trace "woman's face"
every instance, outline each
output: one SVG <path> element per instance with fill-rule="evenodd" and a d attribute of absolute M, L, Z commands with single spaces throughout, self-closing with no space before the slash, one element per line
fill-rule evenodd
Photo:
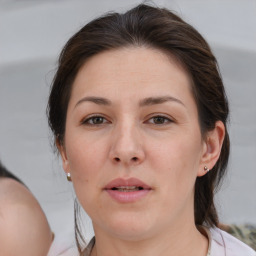
<path fill-rule="evenodd" d="M 164 230 L 171 229 L 194 221 L 193 205 L 194 201 L 194 186 L 196 178 L 204 174 L 204 157 L 208 147 L 201 137 L 196 104 L 191 92 L 189 75 L 174 60 L 157 50 L 140 47 L 122 49 L 104 52 L 93 57 L 84 64 L 78 73 L 74 82 L 67 113 L 64 146 L 60 147 L 64 169 L 71 174 L 76 194 L 82 206 L 91 218 L 96 234 L 101 232 L 128 239 L 145 238 Z"/>

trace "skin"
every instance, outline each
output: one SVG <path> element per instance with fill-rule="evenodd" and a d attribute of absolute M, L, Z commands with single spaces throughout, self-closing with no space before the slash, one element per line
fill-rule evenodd
<path fill-rule="evenodd" d="M 17 256 L 23 255 L 30 256 L 46 256 L 52 242 L 52 233 L 46 218 L 40 206 L 37 201 L 28 189 L 18 182 L 9 178 L 0 178 L 0 241 L 1 246 L 0 255 Z"/>
<path fill-rule="evenodd" d="M 92 220 L 97 242 L 93 250 L 93 255 L 104 256 L 126 255 L 193 256 L 205 256 L 208 248 L 208 239 L 198 231 L 194 223 L 194 211 L 193 204 L 195 180 L 199 176 L 205 175 L 204 165 L 210 169 L 214 166 L 219 156 L 224 135 L 224 126 L 221 121 L 216 123 L 216 128 L 205 136 L 203 141 L 200 130 L 196 104 L 191 92 L 190 79 L 182 67 L 169 57 L 157 50 L 142 47 L 113 50 L 98 54 L 87 61 L 78 73 L 73 85 L 71 97 L 68 107 L 64 143 L 59 145 L 65 171 L 70 172 L 77 196 L 82 206 Z M 104 191 L 104 187 L 112 180 L 120 177 L 125 178 L 136 177 L 152 187 L 151 192 L 144 198 L 132 203 L 121 204 L 115 201 Z M 102 104 L 98 101 L 92 101 L 85 97 L 101 97 L 108 100 L 109 104 Z M 161 103 L 144 99 L 164 97 Z M 92 119 L 92 114 L 101 117 Z"/>

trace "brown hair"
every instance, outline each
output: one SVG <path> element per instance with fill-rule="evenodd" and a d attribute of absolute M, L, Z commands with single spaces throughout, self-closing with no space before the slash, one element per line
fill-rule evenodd
<path fill-rule="evenodd" d="M 24 185 L 22 181 L 9 171 L 3 166 L 1 162 L 0 163 L 0 178 L 10 178 L 15 180 Z"/>
<path fill-rule="evenodd" d="M 54 78 L 48 105 L 48 114 L 49 124 L 55 136 L 59 143 L 63 143 L 65 132 L 65 127 L 67 108 L 72 88 L 72 84 L 80 67 L 91 57 L 101 52 L 113 49 L 136 46 L 137 47 L 144 46 L 158 49 L 173 57 L 184 66 L 192 81 L 192 90 L 197 105 L 202 136 L 215 127 L 216 121 L 221 120 L 226 127 L 229 111 L 227 99 L 219 71 L 217 62 L 209 46 L 202 36 L 190 25 L 185 22 L 179 17 L 167 9 L 154 7 L 142 4 L 122 14 L 116 13 L 108 14 L 92 21 L 85 26 L 80 30 L 69 40 L 60 54 L 58 70 Z M 212 171 L 202 177 L 198 177 L 196 181 L 195 188 L 194 208 L 195 222 L 197 225 L 206 224 L 210 226 L 218 225 L 218 216 L 215 207 L 213 197 L 216 189 L 225 173 L 229 155 L 229 136 L 226 128 L 226 133 L 220 156 Z"/>

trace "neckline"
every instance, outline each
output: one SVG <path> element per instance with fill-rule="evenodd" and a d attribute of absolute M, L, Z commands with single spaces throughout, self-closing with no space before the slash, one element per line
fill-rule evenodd
<path fill-rule="evenodd" d="M 204 234 L 202 235 L 206 235 L 208 239 L 208 248 L 206 256 L 211 256 L 212 239 L 212 236 L 210 231 L 209 228 L 208 228 L 204 226 L 198 226 L 200 232 Z"/>
<path fill-rule="evenodd" d="M 201 231 L 205 234 L 203 235 L 206 235 L 208 239 L 208 248 L 206 256 L 211 256 L 212 239 L 212 238 L 209 228 L 208 228 L 204 226 L 198 226 L 200 233 Z M 92 250 L 95 244 L 95 235 L 90 241 L 85 250 L 83 255 L 86 256 L 90 256 L 92 252 Z"/>

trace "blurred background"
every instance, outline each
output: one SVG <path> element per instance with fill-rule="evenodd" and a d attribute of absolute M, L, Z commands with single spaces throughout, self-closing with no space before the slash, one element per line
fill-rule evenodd
<path fill-rule="evenodd" d="M 82 26 L 92 19 L 108 11 L 124 11 L 142 2 L 137 0 L 122 1 L 118 0 L 50 0 L 0 0 L 0 159 L 7 168 L 24 181 L 39 201 L 49 220 L 51 227 L 55 233 L 73 237 L 73 205 L 74 195 L 71 184 L 67 182 L 58 157 L 53 150 L 50 132 L 47 125 L 46 112 L 47 99 L 59 52 L 69 38 Z M 217 196 L 217 203 L 221 221 L 225 223 L 234 223 L 238 224 L 247 223 L 256 224 L 256 63 L 256 0 L 157 0 L 153 2 L 158 6 L 170 8 L 198 29 L 201 34 L 207 39 L 218 59 L 230 103 L 231 112 L 229 129 L 232 143 L 229 173 Z M 92 234 L 92 227 L 86 227 L 86 235 L 88 239 Z M 85 225 L 90 225 L 90 221 L 86 218 Z"/>

